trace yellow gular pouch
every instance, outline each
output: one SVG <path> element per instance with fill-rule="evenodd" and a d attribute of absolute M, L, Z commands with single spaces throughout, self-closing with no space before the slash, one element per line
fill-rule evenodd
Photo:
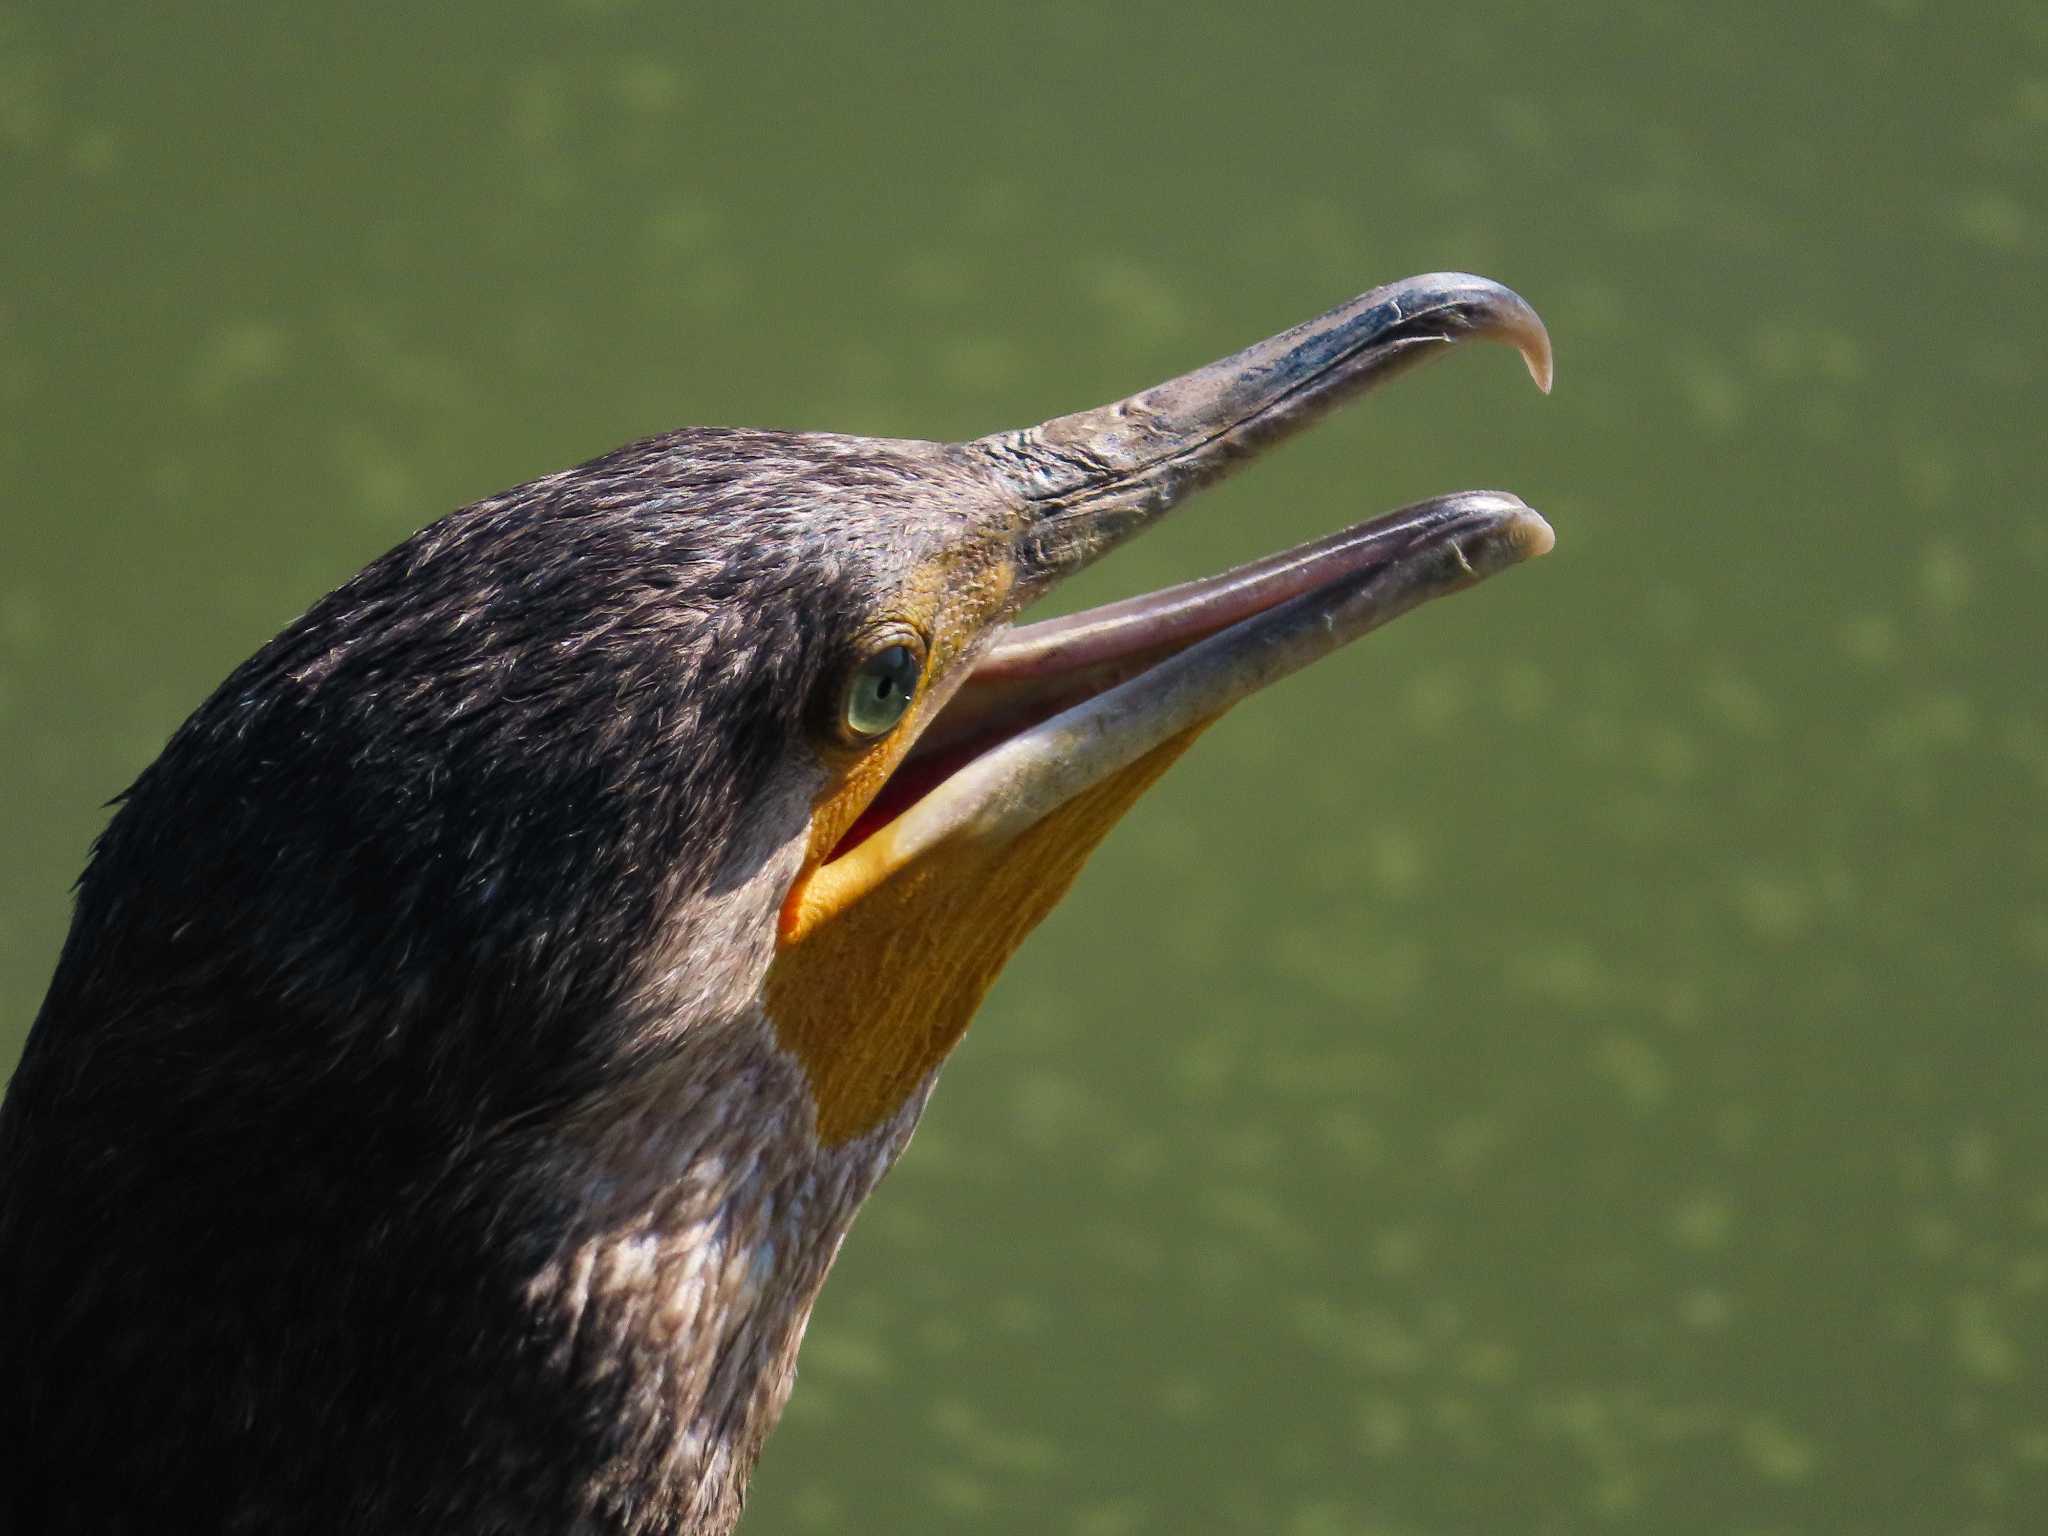
<path fill-rule="evenodd" d="M 766 979 L 766 1007 L 780 1041 L 804 1066 L 816 1107 L 818 1136 L 831 1145 L 864 1135 L 892 1117 L 957 1043 L 1001 968 L 1029 933 L 1058 904 L 1087 858 L 1114 824 L 1201 732 L 1198 725 L 1170 739 L 1068 801 L 1009 841 L 963 836 L 906 858 L 887 824 L 848 852 L 800 876 L 784 912 L 782 943 Z"/>
<path fill-rule="evenodd" d="M 779 914 L 777 955 L 763 984 L 766 1007 L 783 1047 L 798 1058 L 809 1080 L 821 1139 L 833 1144 L 862 1134 L 892 1115 L 958 1037 L 996 970 L 1023 935 L 1006 944 L 978 985 L 963 989 L 951 982 L 964 969 L 924 925 L 928 891 L 939 922 L 950 907 L 933 885 L 972 880 L 946 859 L 899 869 L 888 825 L 859 840 L 847 836 L 882 793 L 971 660 L 978 639 L 1006 615 L 1017 576 L 1007 550 L 975 544 L 922 563 L 889 607 L 892 617 L 868 631 L 816 706 L 814 730 L 830 776 L 813 804 L 806 856 Z M 956 1020 L 934 1047 L 934 1010 Z"/>

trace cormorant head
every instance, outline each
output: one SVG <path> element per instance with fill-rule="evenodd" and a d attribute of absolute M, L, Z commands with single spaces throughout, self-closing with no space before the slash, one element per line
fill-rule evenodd
<path fill-rule="evenodd" d="M 956 1042 L 1000 966 L 1055 903 L 1108 829 L 1202 729 L 1239 699 L 1428 598 L 1450 592 L 1551 546 L 1543 519 L 1504 492 L 1445 496 L 1223 575 L 1051 622 L 1012 624 L 1018 610 L 1250 455 L 1390 374 L 1473 335 L 1513 341 L 1541 387 L 1549 388 L 1549 341 L 1533 310 L 1498 284 L 1442 273 L 1381 289 L 1229 358 L 1118 403 L 955 447 L 924 450 L 955 524 L 896 562 L 877 625 L 844 649 L 818 690 L 820 785 L 810 804 L 802 859 L 783 899 L 763 995 L 780 1040 L 804 1062 L 826 1142 L 857 1136 L 892 1115 Z M 852 724 L 880 690 L 892 701 L 872 733 Z M 915 685 L 886 680 L 898 663 Z"/>
<path fill-rule="evenodd" d="M 1204 726 L 1244 695 L 1419 602 L 1549 547 L 1543 520 L 1503 492 L 1443 497 L 1214 579 L 1047 623 L 1012 623 L 1030 602 L 1234 464 L 1376 381 L 1472 335 L 1512 340 L 1547 388 L 1549 346 L 1534 312 L 1503 287 L 1459 274 L 1386 286 L 1221 362 L 1107 407 L 959 445 L 699 428 L 647 440 L 469 507 L 425 529 L 325 599 L 235 673 L 143 774 L 97 849 L 49 1006 L 169 1021 L 95 1036 L 190 1136 L 237 1096 L 316 1139 L 336 1114 L 361 1138 L 446 1134 L 577 1097 L 726 1019 L 763 1012 L 809 1082 L 821 1142 L 859 1137 L 901 1109 L 956 1041 L 995 973 L 1121 813 Z"/>
<path fill-rule="evenodd" d="M 0 1119 L 0 1365 L 23 1386 L 0 1423 L 43 1470 L 14 1489 L 28 1508 L 234 1510 L 258 1525 L 291 1508 L 386 1510 L 401 1529 L 516 1508 L 528 1526 L 725 1530 L 787 1387 L 804 1320 L 854 1210 L 904 1142 L 931 1082 L 995 974 L 1115 820 L 1197 734 L 1239 699 L 1413 606 L 1550 547 L 1543 519 L 1503 492 L 1447 495 L 1211 579 L 1040 624 L 1015 623 L 1025 606 L 1231 466 L 1379 379 L 1475 335 L 1512 341 L 1547 388 L 1548 339 L 1523 301 L 1480 278 L 1443 274 L 1384 287 L 1242 353 L 1111 406 L 959 445 L 713 429 L 656 437 L 468 507 L 423 530 L 317 604 L 226 680 L 135 783 L 93 852 L 63 955 Z"/>

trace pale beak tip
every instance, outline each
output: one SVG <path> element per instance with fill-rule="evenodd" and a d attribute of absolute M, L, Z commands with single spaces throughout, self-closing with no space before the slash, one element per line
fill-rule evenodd
<path fill-rule="evenodd" d="M 1554 377 L 1554 360 L 1552 344 L 1546 326 L 1534 307 L 1518 294 L 1490 280 L 1457 273 L 1449 282 L 1461 286 L 1479 301 L 1475 304 L 1478 333 L 1512 344 L 1520 354 L 1535 385 L 1545 395 L 1551 393 Z"/>
<path fill-rule="evenodd" d="M 1522 329 L 1515 339 L 1519 350 L 1532 379 L 1541 393 L 1547 395 L 1552 391 L 1554 376 L 1554 361 L 1551 343 L 1546 329 L 1532 312 L 1529 317 L 1531 323 Z"/>
<path fill-rule="evenodd" d="M 1508 538 L 1512 547 L 1521 559 L 1533 559 L 1547 554 L 1554 548 L 1556 540 L 1554 529 L 1540 514 L 1525 507 L 1516 513 L 1507 531 Z M 1538 377 L 1539 386 L 1545 384 L 1545 379 Z"/>

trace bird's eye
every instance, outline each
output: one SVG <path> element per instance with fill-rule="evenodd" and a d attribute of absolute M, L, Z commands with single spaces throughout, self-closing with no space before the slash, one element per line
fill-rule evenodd
<path fill-rule="evenodd" d="M 921 674 L 920 655 L 906 644 L 895 644 L 875 652 L 855 667 L 846 689 L 842 714 L 847 730 L 858 738 L 876 738 L 892 730 L 904 717 L 916 692 Z"/>

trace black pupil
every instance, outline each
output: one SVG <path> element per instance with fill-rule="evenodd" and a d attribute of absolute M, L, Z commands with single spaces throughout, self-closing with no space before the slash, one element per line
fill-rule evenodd
<path fill-rule="evenodd" d="M 910 653 L 906 647 L 896 646 L 883 651 L 874 659 L 876 698 L 884 702 L 898 696 L 907 697 L 914 680 L 915 672 Z"/>
<path fill-rule="evenodd" d="M 880 651 L 864 662 L 848 710 L 849 724 L 866 734 L 876 734 L 891 727 L 904 711 L 915 691 L 919 674 L 916 658 L 908 647 L 899 645 Z"/>

